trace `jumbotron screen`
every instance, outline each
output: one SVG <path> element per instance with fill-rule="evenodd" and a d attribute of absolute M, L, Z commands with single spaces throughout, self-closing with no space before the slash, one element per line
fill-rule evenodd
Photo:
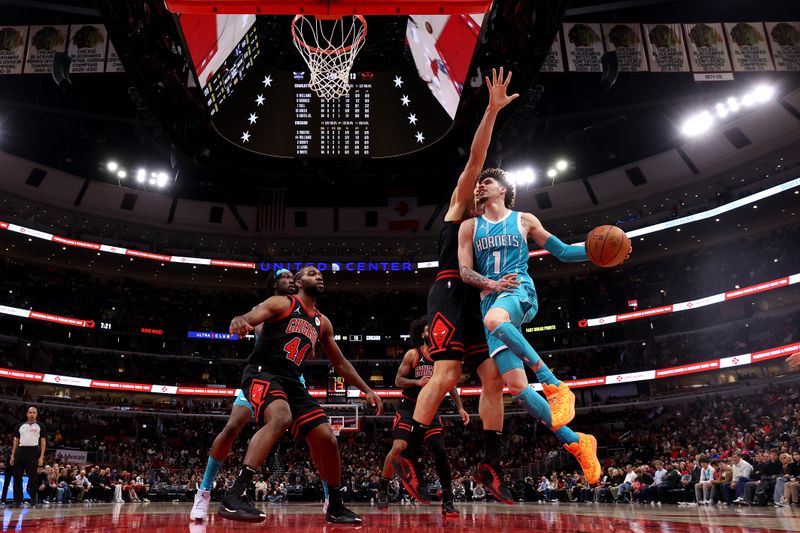
<path fill-rule="evenodd" d="M 401 63 L 379 71 L 353 70 L 349 75 L 351 89 L 339 99 L 324 100 L 309 88 L 310 74 L 308 70 L 288 71 L 278 68 L 270 58 L 275 54 L 259 40 L 255 15 L 181 15 L 179 19 L 213 125 L 220 135 L 243 149 L 270 156 L 289 157 L 381 158 L 407 154 L 429 146 L 444 136 L 452 125 L 483 15 L 409 16 L 406 38 L 409 53 Z M 473 47 L 464 46 L 465 35 Z"/>

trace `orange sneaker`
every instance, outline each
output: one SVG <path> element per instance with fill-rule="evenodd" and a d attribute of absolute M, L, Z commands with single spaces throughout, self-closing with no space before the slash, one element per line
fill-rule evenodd
<path fill-rule="evenodd" d="M 575 395 L 565 383 L 561 382 L 558 386 L 546 384 L 542 384 L 543 388 L 544 394 L 550 406 L 551 412 L 551 425 L 553 432 L 566 425 L 574 419 L 575 415 Z"/>
<path fill-rule="evenodd" d="M 571 444 L 563 444 L 564 448 L 576 458 L 581 466 L 588 483 L 593 485 L 599 482 L 601 474 L 601 467 L 597 455 L 597 441 L 593 435 L 575 432 L 579 437 L 579 441 Z"/>

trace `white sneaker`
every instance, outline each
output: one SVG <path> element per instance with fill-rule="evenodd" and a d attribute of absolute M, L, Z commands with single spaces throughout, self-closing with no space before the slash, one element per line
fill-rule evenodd
<path fill-rule="evenodd" d="M 194 521 L 203 521 L 206 519 L 211 496 L 210 495 L 210 491 L 204 490 L 198 490 L 197 494 L 195 495 L 194 502 L 190 515 L 190 519 Z"/>
<path fill-rule="evenodd" d="M 662 502 L 660 501 L 655 504 L 659 507 L 663 506 L 662 505 Z"/>

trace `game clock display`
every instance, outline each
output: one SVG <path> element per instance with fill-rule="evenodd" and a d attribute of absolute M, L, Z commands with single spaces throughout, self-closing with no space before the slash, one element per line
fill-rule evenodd
<path fill-rule="evenodd" d="M 288 72 L 266 67 L 259 67 L 257 62 L 218 106 L 211 118 L 215 128 L 226 139 L 244 149 L 271 156 L 292 157 L 380 158 L 407 154 L 429 146 L 447 133 L 452 124 L 452 120 L 414 70 L 403 66 L 378 72 L 351 72 L 349 80 L 351 87 L 347 94 L 337 99 L 326 100 L 319 97 L 309 87 L 309 72 Z"/>

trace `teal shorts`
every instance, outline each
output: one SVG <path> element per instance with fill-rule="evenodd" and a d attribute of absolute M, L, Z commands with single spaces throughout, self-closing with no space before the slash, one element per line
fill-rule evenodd
<path fill-rule="evenodd" d="M 252 406 L 248 400 L 244 397 L 243 391 L 239 390 L 239 391 L 233 404 L 235 406 L 241 406 L 245 407 L 250 410 L 251 414 L 254 414 Z"/>
<path fill-rule="evenodd" d="M 492 308 L 503 308 L 509 315 L 512 323 L 516 328 L 521 328 L 522 324 L 529 322 L 533 319 L 538 311 L 538 301 L 535 288 L 532 283 L 524 282 L 513 291 L 500 293 L 494 292 L 485 295 L 481 301 L 481 310 L 484 318 Z M 493 336 L 489 330 L 484 326 L 490 357 L 494 357 L 497 353 L 508 348 L 503 342 Z"/>

